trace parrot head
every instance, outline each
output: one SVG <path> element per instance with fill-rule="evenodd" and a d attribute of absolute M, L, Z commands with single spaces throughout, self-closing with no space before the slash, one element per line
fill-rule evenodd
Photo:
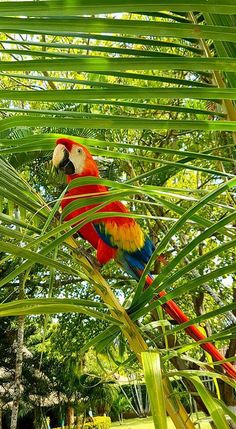
<path fill-rule="evenodd" d="M 74 175 L 78 177 L 83 176 L 99 176 L 97 165 L 92 156 L 90 152 L 82 145 L 67 138 L 59 138 L 56 142 L 56 148 L 54 149 L 52 161 L 55 168 L 61 170 L 68 176 Z"/>

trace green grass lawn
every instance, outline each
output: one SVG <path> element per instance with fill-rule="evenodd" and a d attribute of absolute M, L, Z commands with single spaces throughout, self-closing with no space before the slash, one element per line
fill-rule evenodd
<path fill-rule="evenodd" d="M 123 424 L 121 426 L 118 421 L 112 424 L 112 429 L 114 428 L 129 429 L 154 429 L 154 424 L 153 426 L 152 418 L 148 417 L 150 418 L 139 419 L 135 419 L 125 420 Z M 211 425 L 209 423 L 205 422 L 203 424 L 202 422 L 200 428 L 203 429 L 211 429 Z M 170 418 L 168 418 L 168 429 L 175 429 L 175 427 Z"/>

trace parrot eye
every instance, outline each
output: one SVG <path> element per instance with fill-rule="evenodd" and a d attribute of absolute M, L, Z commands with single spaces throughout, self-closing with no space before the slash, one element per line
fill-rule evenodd
<path fill-rule="evenodd" d="M 82 154 L 82 149 L 80 148 L 76 150 L 78 151 L 77 152 L 80 154 Z"/>

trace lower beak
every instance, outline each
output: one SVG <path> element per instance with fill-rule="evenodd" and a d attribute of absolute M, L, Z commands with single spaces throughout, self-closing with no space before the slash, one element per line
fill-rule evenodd
<path fill-rule="evenodd" d="M 59 166 L 60 170 L 61 170 L 67 175 L 71 175 L 75 173 L 75 169 L 73 164 L 69 159 L 66 164 L 63 166 Z"/>

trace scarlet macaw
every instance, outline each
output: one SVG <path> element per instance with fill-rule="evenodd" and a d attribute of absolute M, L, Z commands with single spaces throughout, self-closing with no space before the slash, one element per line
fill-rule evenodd
<path fill-rule="evenodd" d="M 79 234 L 93 246 L 97 252 L 97 259 L 100 264 L 104 264 L 113 259 L 117 260 L 122 267 L 134 278 L 138 280 L 142 274 L 146 264 L 150 258 L 154 250 L 154 246 L 151 240 L 145 235 L 140 226 L 132 217 L 118 217 L 114 216 L 94 220 L 79 228 Z M 74 179 L 81 177 L 99 177 L 99 173 L 97 165 L 91 154 L 86 147 L 67 138 L 61 138 L 56 141 L 56 147 L 53 154 L 53 163 L 56 168 L 62 170 L 67 176 L 67 182 L 69 183 Z M 73 187 L 67 192 L 61 202 L 62 210 L 70 203 L 85 195 L 88 195 L 88 206 L 77 208 L 65 217 L 65 220 L 70 220 L 92 208 L 99 204 L 89 204 L 89 198 L 97 194 L 108 194 L 108 188 L 100 184 L 92 184 Z M 180 324 L 190 321 L 174 301 L 170 300 L 163 305 L 164 310 L 176 321 Z M 129 213 L 126 207 L 119 201 L 115 201 L 98 210 L 98 212 Z M 215 361 L 220 361 L 225 359 L 212 343 L 207 342 L 200 346 L 211 355 Z M 196 341 L 203 340 L 207 337 L 194 325 L 191 325 L 184 330 Z M 227 374 L 236 379 L 236 371 L 231 363 L 227 362 L 222 364 Z M 146 278 L 146 287 L 152 284 L 153 278 L 149 273 Z M 155 299 L 166 295 L 165 291 L 160 291 Z"/>

